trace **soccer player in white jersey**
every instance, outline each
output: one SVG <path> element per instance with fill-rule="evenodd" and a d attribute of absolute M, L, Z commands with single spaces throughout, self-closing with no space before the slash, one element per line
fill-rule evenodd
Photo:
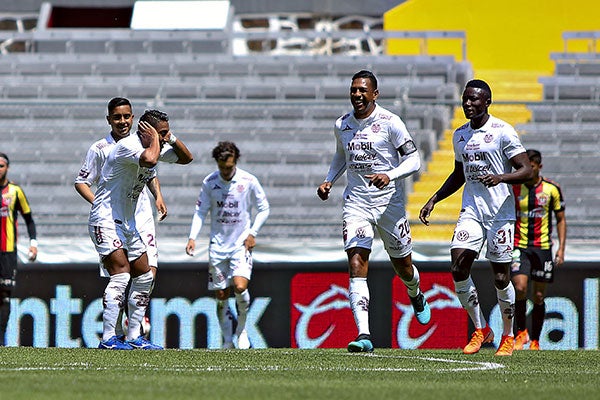
<path fill-rule="evenodd" d="M 75 180 L 74 187 L 81 196 L 92 205 L 95 196 L 91 186 L 97 185 L 104 164 L 110 152 L 117 142 L 130 134 L 134 117 L 131 104 L 127 98 L 115 97 L 109 101 L 107 120 L 112 131 L 105 137 L 92 144 L 89 148 L 82 166 Z M 155 280 L 158 266 L 158 252 L 153 211 L 148 191 L 150 191 L 155 199 L 155 205 L 161 222 L 167 215 L 167 208 L 162 197 L 158 177 L 150 181 L 145 189 L 140 193 L 135 214 L 136 218 L 136 227 L 146 245 L 149 263 Z M 116 328 L 117 337 L 123 338 L 124 334 L 121 324 L 122 317 L 120 315 Z M 109 277 L 108 271 L 100 264 L 100 276 Z M 162 148 L 163 153 L 176 151 L 170 145 Z M 175 147 L 176 137 L 171 134 L 170 139 Z M 182 164 L 187 160 L 186 155 L 182 154 Z"/>
<path fill-rule="evenodd" d="M 453 171 L 438 190 L 421 209 L 419 218 L 426 225 L 430 224 L 428 219 L 436 204 L 454 193 L 464 185 L 461 210 L 451 243 L 451 270 L 457 296 L 474 324 L 475 330 L 469 342 L 463 349 L 464 354 L 473 354 L 479 351 L 483 343 L 493 342 L 494 334 L 483 316 L 478 299 L 478 294 L 470 273 L 472 264 L 487 241 L 486 257 L 490 262 L 493 270 L 495 287 L 503 322 L 502 340 L 495 354 L 499 356 L 511 356 L 514 348 L 513 321 L 515 301 L 515 291 L 510 279 L 511 256 L 514 243 L 515 203 L 511 185 L 528 181 L 532 175 L 530 162 L 517 134 L 511 125 L 489 114 L 488 109 L 493 99 L 489 85 L 481 80 L 472 80 L 467 83 L 462 96 L 462 105 L 465 116 L 470 121 L 454 131 L 453 142 L 455 158 Z"/>
<path fill-rule="evenodd" d="M 214 291 L 217 302 L 217 313 L 219 318 L 224 348 L 232 348 L 234 344 L 233 340 L 233 317 L 227 303 L 233 287 L 238 314 L 235 332 L 238 349 L 248 349 L 250 345 L 245 326 L 250 300 L 248 287 L 252 271 L 252 251 L 256 243 L 255 238 L 268 217 L 270 209 L 264 190 L 255 176 L 237 167 L 240 151 L 233 142 L 222 141 L 213 149 L 212 156 L 216 161 L 218 169 L 203 180 L 193 217 L 186 249 L 187 255 L 194 256 L 195 241 L 209 212 L 211 221 L 209 252 L 209 275 L 208 290 Z M 253 207 L 257 210 L 253 223 L 251 219 L 251 211 Z"/>
<path fill-rule="evenodd" d="M 402 120 L 396 115 L 375 103 L 379 93 L 376 77 L 369 71 L 361 70 L 352 77 L 350 96 L 353 111 L 337 119 L 335 123 L 336 152 L 331 163 L 326 179 L 316 191 L 322 201 L 328 198 L 332 186 L 343 173 L 347 173 L 347 185 L 344 192 L 343 219 L 343 233 L 344 247 L 348 257 L 350 278 L 349 289 L 350 304 L 358 330 L 358 337 L 348 345 L 348 352 L 373 352 L 369 324 L 369 303 L 370 295 L 367 283 L 368 262 L 376 227 L 382 239 L 395 272 L 405 284 L 418 322 L 426 325 L 430 320 L 430 308 L 420 288 L 419 272 L 412 262 L 412 246 L 409 222 L 406 217 L 404 179 L 420 170 L 420 157 L 414 142 Z"/>
<path fill-rule="evenodd" d="M 140 334 L 140 326 L 149 302 L 149 295 L 154 282 L 154 278 L 149 264 L 146 246 L 137 227 L 136 211 L 138 199 L 145 186 L 156 177 L 155 167 L 158 161 L 186 164 L 192 161 L 193 157 L 183 142 L 179 140 L 170 132 L 167 114 L 156 110 L 145 111 L 140 120 L 137 133 L 120 139 L 113 147 L 103 165 L 90 212 L 89 223 L 90 236 L 101 258 L 104 267 L 110 276 L 103 298 L 103 332 L 102 339 L 98 347 L 102 349 L 161 349 L 161 347 L 153 344 Z M 124 306 L 125 290 L 131 278 L 131 285 L 128 302 L 128 316 L 129 324 L 126 341 L 122 341 L 117 335 L 116 327 L 120 313 Z M 161 152 L 165 143 L 169 143 L 172 147 L 167 151 Z"/>

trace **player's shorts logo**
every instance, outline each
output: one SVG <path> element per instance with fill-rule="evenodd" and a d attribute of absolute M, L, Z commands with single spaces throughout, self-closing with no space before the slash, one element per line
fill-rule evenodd
<path fill-rule="evenodd" d="M 113 242 L 113 247 L 118 248 L 122 248 L 123 244 L 121 240 L 119 239 L 114 239 Z"/>
<path fill-rule="evenodd" d="M 469 234 L 467 231 L 463 230 L 462 230 L 456 233 L 456 239 L 459 241 L 467 241 L 469 238 Z"/>

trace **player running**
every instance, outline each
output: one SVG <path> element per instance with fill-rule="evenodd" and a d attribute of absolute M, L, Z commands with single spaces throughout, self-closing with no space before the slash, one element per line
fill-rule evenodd
<path fill-rule="evenodd" d="M 502 339 L 495 354 L 499 356 L 512 355 L 514 345 L 513 320 L 515 301 L 515 291 L 510 279 L 511 252 L 513 248 L 515 215 L 513 191 L 510 185 L 524 182 L 531 178 L 532 170 L 524 149 L 514 128 L 507 123 L 490 115 L 487 110 L 492 101 L 491 89 L 487 83 L 481 80 L 472 80 L 467 83 L 462 96 L 462 105 L 465 116 L 470 121 L 457 129 L 452 136 L 455 158 L 454 169 L 440 188 L 421 209 L 419 218 L 425 225 L 429 225 L 428 219 L 436 204 L 454 193 L 464 185 L 461 210 L 451 243 L 451 270 L 457 296 L 474 324 L 475 330 L 470 341 L 463 349 L 464 354 L 473 354 L 478 352 L 483 343 L 493 342 L 494 334 L 483 316 L 478 299 L 478 294 L 470 273 L 472 265 L 487 240 L 486 258 L 490 261 L 494 274 L 494 282 L 503 323 Z"/>
<path fill-rule="evenodd" d="M 361 70 L 352 77 L 350 96 L 353 111 L 337 119 L 335 125 L 336 150 L 326 178 L 316 191 L 321 200 L 327 200 L 332 186 L 346 171 L 347 185 L 344 192 L 343 217 L 343 232 L 344 248 L 348 257 L 350 281 L 349 286 L 350 303 L 358 331 L 358 337 L 348 344 L 348 352 L 373 352 L 369 324 L 369 306 L 370 294 L 367 282 L 369 257 L 376 228 L 381 237 L 395 272 L 406 286 L 418 322 L 426 325 L 430 320 L 430 308 L 420 288 L 419 270 L 412 264 L 412 241 L 409 223 L 406 217 L 404 179 L 420 170 L 420 157 L 414 142 L 401 118 L 375 103 L 379 94 L 377 79 L 371 71 Z"/>

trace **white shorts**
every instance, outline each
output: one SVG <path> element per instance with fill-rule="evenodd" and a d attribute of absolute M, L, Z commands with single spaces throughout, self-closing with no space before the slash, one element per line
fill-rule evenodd
<path fill-rule="evenodd" d="M 141 256 L 146 250 L 146 246 L 137 231 L 125 228 L 122 224 L 116 224 L 113 228 L 106 227 L 92 226 L 88 226 L 90 237 L 99 255 L 101 260 L 116 250 L 123 249 L 127 251 L 128 260 L 134 260 Z M 100 267 L 100 275 L 105 277 L 109 275 L 102 265 Z"/>
<path fill-rule="evenodd" d="M 371 249 L 375 233 L 374 228 L 376 227 L 386 250 L 389 256 L 393 258 L 402 258 L 408 256 L 412 251 L 412 242 L 409 222 L 406 218 L 404 206 L 391 203 L 387 205 L 375 207 L 363 208 L 359 205 L 353 204 L 345 204 L 343 211 L 343 237 L 345 250 L 356 247 Z"/>
<path fill-rule="evenodd" d="M 148 258 L 148 262 L 150 267 L 158 267 L 158 250 L 156 240 L 155 226 L 153 217 L 149 219 L 142 223 L 140 223 L 136 218 L 136 223 L 137 229 L 143 241 L 146 246 L 146 250 Z"/>
<path fill-rule="evenodd" d="M 452 239 L 451 248 L 467 249 L 475 251 L 478 255 L 486 241 L 487 244 L 486 258 L 490 261 L 499 263 L 512 262 L 512 254 L 514 242 L 514 221 L 493 221 L 489 231 L 485 229 L 481 222 L 470 218 L 465 218 L 461 216 L 458 220 Z"/>
<path fill-rule="evenodd" d="M 233 277 L 240 276 L 250 280 L 253 266 L 252 257 L 252 253 L 247 251 L 244 246 L 225 257 L 211 253 L 209 249 L 208 284 L 208 290 L 212 291 L 225 289 L 231 286 Z"/>

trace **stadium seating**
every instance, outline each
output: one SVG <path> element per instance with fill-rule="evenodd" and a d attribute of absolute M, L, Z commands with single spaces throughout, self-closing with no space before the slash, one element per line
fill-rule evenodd
<path fill-rule="evenodd" d="M 561 186 L 565 197 L 568 220 L 568 234 L 570 239 L 594 240 L 600 227 L 600 217 L 597 211 L 597 206 L 600 202 L 600 188 L 597 171 L 600 170 L 600 162 L 597 157 L 600 147 L 598 136 L 600 129 L 600 54 L 593 52 L 558 52 L 550 55 L 555 64 L 555 74 L 548 77 L 542 77 L 538 80 L 544 86 L 544 101 L 527 106 L 531 112 L 531 121 L 518 127 L 523 134 L 522 139 L 525 147 L 539 149 L 543 155 L 543 164 L 542 175 L 558 182 Z M 581 37 L 578 33 L 567 33 L 563 37 Z"/>
<path fill-rule="evenodd" d="M 116 96 L 129 97 L 134 105 L 134 114 L 139 117 L 146 108 L 159 108 L 170 114 L 172 130 L 187 143 L 196 158 L 190 166 L 160 165 L 159 174 L 169 209 L 169 218 L 159 226 L 161 236 L 186 236 L 201 180 L 216 167 L 209 153 L 219 140 L 234 140 L 242 151 L 240 166 L 257 175 L 263 184 L 272 205 L 272 216 L 261 234 L 267 237 L 338 237 L 344 177 L 336 186 L 329 201 L 321 202 L 314 192 L 326 174 L 335 146 L 332 131 L 334 120 L 350 110 L 349 89 L 351 75 L 361 69 L 373 70 L 380 79 L 380 104 L 401 115 L 415 139 L 424 159 L 429 157 L 443 131 L 448 128 L 460 88 L 472 75 L 470 64 L 450 56 L 416 55 L 406 56 L 322 54 L 303 55 L 250 53 L 243 56 L 231 54 L 227 33 L 176 31 L 169 32 L 92 29 L 49 30 L 32 31 L 29 51 L 6 53 L 0 60 L 0 119 L 10 138 L 3 142 L 3 151 L 11 154 L 11 177 L 23 185 L 34 207 L 41 235 L 85 236 L 88 205 L 74 191 L 72 183 L 89 145 L 109 132 L 105 108 L 109 99 Z"/>

